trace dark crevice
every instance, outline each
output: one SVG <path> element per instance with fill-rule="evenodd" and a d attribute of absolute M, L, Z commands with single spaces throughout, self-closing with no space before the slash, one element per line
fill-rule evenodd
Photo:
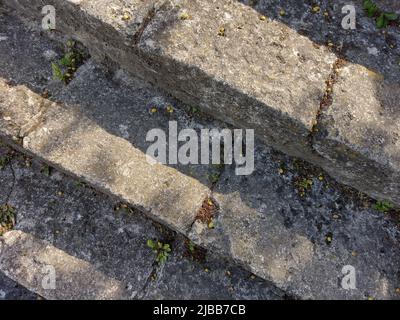
<path fill-rule="evenodd" d="M 152 9 L 150 9 L 141 25 L 136 33 L 133 38 L 133 44 L 134 46 L 138 45 L 141 39 L 144 32 L 147 27 L 151 22 L 155 16 L 156 12 L 156 10 L 154 6 Z"/>
<path fill-rule="evenodd" d="M 159 263 L 155 257 L 151 266 L 151 271 L 144 284 L 140 290 L 136 294 L 132 299 L 136 299 L 143 300 L 146 295 L 151 284 L 161 278 L 163 269 L 168 262 L 168 258 L 164 263 Z M 159 241 L 163 243 L 171 244 L 175 242 L 177 237 L 175 233 L 166 228 L 162 225 L 155 223 L 156 227 L 158 224 L 158 227 L 163 236 Z"/>
<path fill-rule="evenodd" d="M 16 178 L 14 169 L 12 164 L 12 160 L 11 162 L 10 160 L 9 165 L 13 178 L 13 180 L 9 193 L 7 195 L 5 202 L 5 204 L 9 204 L 9 201 L 13 192 L 15 188 L 16 182 Z"/>
<path fill-rule="evenodd" d="M 331 72 L 328 78 L 325 82 L 326 86 L 325 91 L 322 98 L 320 102 L 319 108 L 317 111 L 311 131 L 308 138 L 312 147 L 313 141 L 315 136 L 319 130 L 320 121 L 323 113 L 325 111 L 331 106 L 333 102 L 333 98 L 334 86 L 338 79 L 340 74 L 340 70 L 346 65 L 347 61 L 343 58 L 339 58 L 333 63 Z"/>

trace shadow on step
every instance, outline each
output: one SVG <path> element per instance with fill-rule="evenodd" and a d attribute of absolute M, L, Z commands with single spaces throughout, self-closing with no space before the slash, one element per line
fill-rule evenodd
<path fill-rule="evenodd" d="M 233 258 L 260 275 L 296 292 L 306 284 L 303 294 L 308 297 L 321 296 L 321 291 L 328 296 L 365 297 L 368 287 L 376 296 L 385 297 L 391 296 L 394 285 L 397 281 L 398 256 L 395 226 L 387 219 L 367 208 L 362 207 L 341 189 L 326 184 L 315 176 L 311 178 L 299 176 L 294 169 L 296 161 L 257 143 L 256 156 L 256 169 L 252 176 L 235 176 L 233 167 L 217 168 L 210 166 L 170 166 L 171 170 L 159 172 L 176 177 L 171 185 L 162 185 L 158 180 L 135 186 L 136 196 L 141 195 L 136 189 L 143 187 L 143 195 L 151 198 L 139 200 L 160 211 L 162 206 L 168 206 L 168 212 L 193 199 L 184 199 L 185 192 L 174 193 L 173 189 L 189 177 L 195 182 L 187 185 L 187 193 L 193 192 L 193 186 L 203 191 L 214 184 L 214 196 L 220 207 L 219 215 L 215 219 L 215 229 L 206 229 L 191 235 L 199 237 L 199 241 Z M 50 99 L 61 103 L 49 108 L 44 119 L 44 127 L 50 130 L 46 141 L 42 140 L 38 146 L 43 154 L 54 161 L 64 158 L 79 170 L 82 177 L 88 171 L 107 191 L 107 186 L 124 186 L 111 192 L 129 199 L 130 186 L 122 185 L 126 175 L 149 176 L 152 172 L 136 171 L 135 160 L 143 161 L 148 145 L 145 140 L 148 130 L 154 128 L 167 129 L 168 121 L 175 120 L 180 128 L 221 128 L 224 124 L 186 112 L 187 108 L 164 92 L 138 80 L 127 77 L 120 73 L 111 77 L 89 62 L 77 72 L 76 78 L 67 86 L 56 91 Z M 21 65 L 10 64 L 1 66 L 0 76 L 14 85 L 26 86 L 40 95 L 49 84 L 51 70 L 50 63 L 43 64 L 43 54 L 28 48 L 36 42 L 26 41 L 23 53 L 32 52 L 28 59 L 20 59 L 21 63 L 32 64 L 24 71 L 47 80 L 37 86 L 36 77 L 29 83 L 25 83 L 20 76 Z M 359 289 L 353 292 L 344 292 L 338 284 L 342 266 L 353 264 L 364 276 Z M 23 34 L 22 29 L 16 33 L 12 28 L 6 33 L 12 41 L 1 49 L 2 61 L 10 61 L 19 50 L 12 51 L 12 46 L 18 46 L 18 40 Z M 306 188 L 306 197 L 300 197 L 296 178 L 312 180 L 311 186 Z M 182 217 L 184 226 L 193 221 L 193 217 Z M 381 254 L 381 248 L 389 248 L 382 259 L 375 259 Z M 361 252 L 356 260 L 351 252 Z M 156 191 L 152 194 L 146 194 L 150 187 Z M 166 217 L 159 215 L 158 219 L 163 221 Z M 381 287 L 382 282 L 390 284 Z M 170 199 L 167 204 L 162 199 Z M 333 215 L 342 217 L 337 220 Z"/>

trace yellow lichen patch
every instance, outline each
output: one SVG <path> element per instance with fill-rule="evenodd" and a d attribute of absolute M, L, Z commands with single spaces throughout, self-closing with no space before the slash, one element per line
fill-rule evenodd
<path fill-rule="evenodd" d="M 284 16 L 286 15 L 286 11 L 282 9 L 281 9 L 279 13 L 279 15 L 283 17 Z"/>
<path fill-rule="evenodd" d="M 218 35 L 221 36 L 225 37 L 226 35 L 226 29 L 224 27 L 220 27 L 219 32 L 218 30 Z"/>
<path fill-rule="evenodd" d="M 320 11 L 320 7 L 319 6 L 316 6 L 312 7 L 312 12 L 315 13 L 319 13 Z"/>
<path fill-rule="evenodd" d="M 169 113 L 173 113 L 174 112 L 174 108 L 170 105 L 168 105 L 167 108 L 167 112 Z"/>
<path fill-rule="evenodd" d="M 262 15 L 258 18 L 262 21 L 266 21 L 267 19 L 267 17 L 263 15 Z"/>
<path fill-rule="evenodd" d="M 122 20 L 126 21 L 131 20 L 131 16 L 130 13 L 126 12 L 124 12 L 122 18 Z"/>
<path fill-rule="evenodd" d="M 180 19 L 183 20 L 187 20 L 191 19 L 191 17 L 187 12 L 183 12 L 182 14 L 181 12 Z"/>

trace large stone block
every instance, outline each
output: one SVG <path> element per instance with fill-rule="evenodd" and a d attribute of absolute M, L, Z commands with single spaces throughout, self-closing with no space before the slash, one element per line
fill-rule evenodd
<path fill-rule="evenodd" d="M 318 133 L 315 137 L 314 146 L 315 150 L 333 166 L 326 166 L 326 170 L 343 181 L 377 198 L 389 199 L 398 204 L 400 203 L 400 113 L 400 83 L 385 80 L 383 76 L 358 65 L 349 65 L 344 67 L 334 87 L 332 98 L 333 104 L 322 113 L 319 123 Z"/>

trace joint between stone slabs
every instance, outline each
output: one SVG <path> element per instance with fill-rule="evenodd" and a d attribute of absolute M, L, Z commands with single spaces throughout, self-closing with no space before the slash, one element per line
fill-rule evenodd
<path fill-rule="evenodd" d="M 152 281 L 157 281 L 162 272 L 162 271 L 165 267 L 165 265 L 169 263 L 169 259 L 167 258 L 165 262 L 161 264 L 157 261 L 157 257 L 155 257 L 152 264 L 152 268 L 151 272 L 147 278 L 146 279 L 144 284 L 143 285 L 133 297 L 132 295 L 132 299 L 136 299 L 141 300 L 146 296 L 147 292 Z M 175 242 L 177 238 L 176 235 L 171 236 L 171 235 L 166 236 L 168 237 L 162 237 L 164 238 L 160 239 L 161 242 L 170 244 L 170 245 Z M 163 228 L 168 228 L 163 225 L 160 226 Z M 173 246 L 172 249 L 173 251 Z"/>
<path fill-rule="evenodd" d="M 313 146 L 313 141 L 316 134 L 319 130 L 320 120 L 324 111 L 332 105 L 333 101 L 333 94 L 334 86 L 338 79 L 340 74 L 341 69 L 348 63 L 344 58 L 338 57 L 334 63 L 333 63 L 331 72 L 327 80 L 325 81 L 326 87 L 324 94 L 320 102 L 320 105 L 315 116 L 314 122 L 310 132 L 309 137 L 310 145 Z"/>
<path fill-rule="evenodd" d="M 135 47 L 139 44 L 143 34 L 148 25 L 149 25 L 154 18 L 157 12 L 157 7 L 162 7 L 165 3 L 165 1 L 161 1 L 160 3 L 155 3 L 151 9 L 150 9 L 136 33 L 133 38 L 133 47 Z"/>
<path fill-rule="evenodd" d="M 9 165 L 12 175 L 13 179 L 12 185 L 10 190 L 8 194 L 7 195 L 5 202 L 6 205 L 9 204 L 10 199 L 15 188 L 16 182 L 16 178 L 14 169 L 12 164 L 12 160 L 11 160 L 8 165 Z"/>

